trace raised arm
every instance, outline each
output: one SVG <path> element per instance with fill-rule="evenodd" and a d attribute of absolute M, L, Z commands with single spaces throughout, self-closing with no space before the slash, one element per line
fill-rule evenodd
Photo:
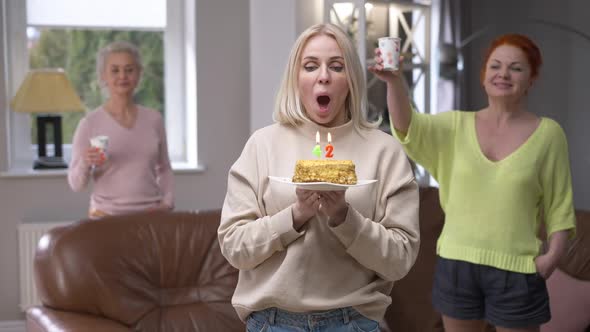
<path fill-rule="evenodd" d="M 412 110 L 407 88 L 402 73 L 402 67 L 403 57 L 400 57 L 400 63 L 399 70 L 395 71 L 387 71 L 383 70 L 381 54 L 379 48 L 375 48 L 375 64 L 368 67 L 369 70 L 377 77 L 386 83 L 387 87 L 387 104 L 391 121 L 395 129 L 404 134 L 406 134 L 410 125 L 412 114 Z"/>

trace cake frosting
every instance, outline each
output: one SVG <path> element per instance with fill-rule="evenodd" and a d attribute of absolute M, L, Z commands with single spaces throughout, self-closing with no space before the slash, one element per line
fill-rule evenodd
<path fill-rule="evenodd" d="M 328 159 L 326 160 L 299 160 L 296 162 L 294 175 L 292 179 L 293 182 L 327 182 L 331 183 L 352 185 L 357 183 L 357 178 L 355 170 L 355 166 L 352 160 L 334 160 Z"/>

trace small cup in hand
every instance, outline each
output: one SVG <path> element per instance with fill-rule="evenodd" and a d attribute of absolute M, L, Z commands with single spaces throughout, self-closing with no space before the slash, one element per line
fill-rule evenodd
<path fill-rule="evenodd" d="M 100 154 L 101 164 L 105 161 L 107 157 L 106 154 L 108 146 L 109 136 L 100 135 L 99 136 L 95 136 L 91 138 L 90 139 L 90 145 L 97 150 Z M 97 167 L 93 164 L 93 168 Z"/>
<path fill-rule="evenodd" d="M 401 39 L 396 37 L 382 37 L 378 39 L 378 43 L 383 63 L 382 63 L 384 71 L 395 71 L 399 70 Z"/>
<path fill-rule="evenodd" d="M 95 136 L 91 138 L 90 139 L 90 143 L 92 147 L 95 147 L 100 149 L 105 152 L 108 146 L 109 136 L 100 135 L 99 136 Z"/>

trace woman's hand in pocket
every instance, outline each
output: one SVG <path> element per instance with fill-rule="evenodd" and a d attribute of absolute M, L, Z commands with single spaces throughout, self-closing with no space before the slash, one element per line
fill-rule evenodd
<path fill-rule="evenodd" d="M 543 279 L 547 280 L 551 275 L 554 271 L 557 266 L 557 260 L 548 254 L 544 254 L 535 258 L 535 263 L 537 272 Z"/>

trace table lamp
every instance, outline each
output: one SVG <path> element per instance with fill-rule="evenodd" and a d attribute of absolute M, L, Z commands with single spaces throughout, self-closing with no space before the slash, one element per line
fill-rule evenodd
<path fill-rule="evenodd" d="M 44 169 L 67 168 L 67 165 L 63 159 L 61 115 L 53 113 L 74 112 L 85 112 L 85 107 L 62 69 L 35 69 L 28 73 L 11 102 L 11 107 L 14 112 L 36 113 L 38 156 L 33 165 L 33 169 Z M 47 156 L 46 142 L 47 125 L 53 126 L 54 156 Z"/>

